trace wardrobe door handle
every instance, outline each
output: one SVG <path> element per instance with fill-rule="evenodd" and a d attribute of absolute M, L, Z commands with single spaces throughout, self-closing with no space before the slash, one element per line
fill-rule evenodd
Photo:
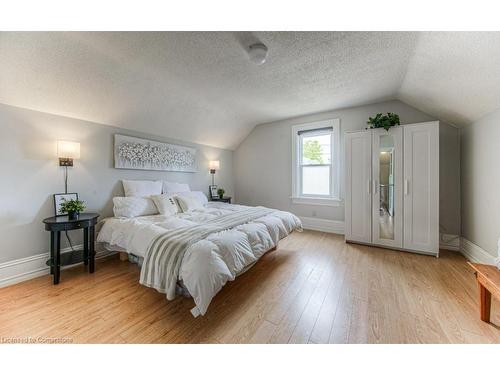
<path fill-rule="evenodd" d="M 409 182 L 406 178 L 404 181 L 404 194 L 407 195 L 409 194 Z"/>
<path fill-rule="evenodd" d="M 367 190 L 368 194 L 371 194 L 371 185 L 372 181 L 370 180 L 368 180 L 368 188 Z"/>
<path fill-rule="evenodd" d="M 373 194 L 377 194 L 377 180 L 373 180 Z"/>

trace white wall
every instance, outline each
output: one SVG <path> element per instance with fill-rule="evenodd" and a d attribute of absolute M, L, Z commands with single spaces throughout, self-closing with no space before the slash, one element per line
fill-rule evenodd
<path fill-rule="evenodd" d="M 403 124 L 435 120 L 431 117 L 399 101 L 390 101 L 381 103 L 314 114 L 257 126 L 235 151 L 234 157 L 235 179 L 235 188 L 238 203 L 253 205 L 264 205 L 293 212 L 299 216 L 344 221 L 344 208 L 293 204 L 290 199 L 292 193 L 291 182 L 291 145 L 291 127 L 294 125 L 334 118 L 340 118 L 341 138 L 341 196 L 344 197 L 343 165 L 344 146 L 343 135 L 345 131 L 365 128 L 368 117 L 380 112 L 394 112 L 399 114 Z M 440 196 L 441 203 L 440 211 L 442 231 L 451 234 L 460 234 L 459 145 L 459 134 L 457 129 L 443 123 L 440 132 L 440 145 L 442 150 L 440 154 L 441 185 Z"/>
<path fill-rule="evenodd" d="M 468 240 L 479 246 L 493 256 L 497 257 L 497 242 L 500 237 L 500 116 L 499 109 L 467 127 L 461 129 L 461 173 L 462 195 L 462 235 Z"/>
<path fill-rule="evenodd" d="M 456 236 L 460 235 L 461 215 L 461 197 L 460 174 L 460 134 L 459 129 L 441 122 L 439 132 L 440 140 L 439 144 L 440 166 L 440 232 Z"/>
<path fill-rule="evenodd" d="M 69 192 L 79 192 L 79 197 L 86 202 L 88 212 L 99 212 L 101 217 L 112 216 L 112 197 L 123 194 L 120 179 L 162 179 L 179 182 L 188 182 L 194 190 L 201 190 L 207 193 L 211 178 L 208 169 L 208 160 L 218 159 L 221 163 L 221 169 L 216 175 L 216 184 L 224 187 L 230 196 L 234 191 L 232 174 L 233 168 L 232 164 L 233 152 L 215 148 L 187 143 L 107 126 L 0 104 L 0 168 L 2 178 L 0 184 L 0 263 L 47 252 L 49 248 L 49 235 L 44 230 L 42 219 L 53 215 L 53 201 L 52 194 L 64 192 L 63 168 L 58 166 L 58 160 L 56 156 L 56 139 L 74 140 L 81 143 L 81 157 L 69 171 Z M 113 169 L 113 135 L 116 133 L 124 134 L 196 147 L 198 151 L 198 173 L 165 172 Z M 81 233 L 73 235 L 76 243 L 80 243 Z"/>

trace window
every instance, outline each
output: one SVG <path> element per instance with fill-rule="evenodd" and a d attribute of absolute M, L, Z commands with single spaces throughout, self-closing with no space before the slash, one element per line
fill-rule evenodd
<path fill-rule="evenodd" d="M 294 203 L 337 205 L 339 200 L 339 164 L 338 160 L 339 142 L 339 119 L 330 120 L 307 124 L 294 126 L 292 129 L 293 143 L 293 194 L 292 198 Z"/>

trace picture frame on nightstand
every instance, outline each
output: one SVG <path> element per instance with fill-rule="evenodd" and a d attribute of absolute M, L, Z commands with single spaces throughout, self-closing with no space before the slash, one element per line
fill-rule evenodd
<path fill-rule="evenodd" d="M 209 188 L 210 195 L 211 199 L 214 199 L 218 198 L 217 187 L 217 185 L 210 185 Z"/>
<path fill-rule="evenodd" d="M 66 201 L 74 200 L 78 200 L 78 193 L 61 193 L 59 194 L 53 194 L 54 202 L 54 215 L 57 216 L 64 216 L 68 214 L 66 213 L 62 213 L 60 212 L 61 204 Z"/>

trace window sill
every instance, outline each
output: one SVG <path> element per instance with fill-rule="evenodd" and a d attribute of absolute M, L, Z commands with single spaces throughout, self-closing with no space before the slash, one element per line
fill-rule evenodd
<path fill-rule="evenodd" d="M 293 204 L 316 205 L 325 206 L 329 206 L 338 207 L 343 205 L 343 201 L 341 199 L 329 198 L 322 198 L 302 197 L 290 197 L 292 201 Z"/>

